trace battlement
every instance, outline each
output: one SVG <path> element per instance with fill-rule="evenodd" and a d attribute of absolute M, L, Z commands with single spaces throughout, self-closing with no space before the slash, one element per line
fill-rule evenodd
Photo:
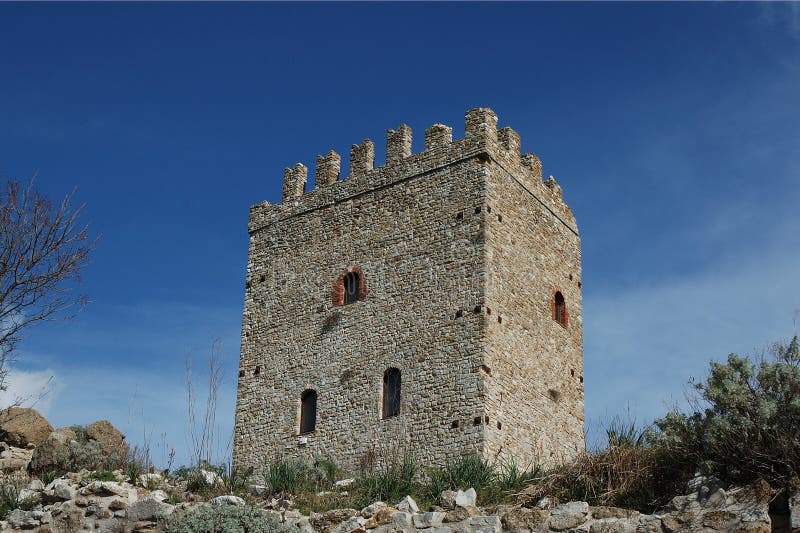
<path fill-rule="evenodd" d="M 512 175 L 529 193 L 534 195 L 577 234 L 577 229 L 572 213 L 563 201 L 561 188 L 552 178 L 544 183 L 542 179 L 542 165 L 538 157 L 531 153 L 521 154 L 521 140 L 519 134 L 507 126 L 498 130 L 498 116 L 489 108 L 474 108 L 465 113 L 465 137 L 454 142 L 451 127 L 437 123 L 425 130 L 425 147 L 423 152 L 412 155 L 412 129 L 404 124 L 386 132 L 386 160 L 383 166 L 375 167 L 375 149 L 373 141 L 368 139 L 351 147 L 349 174 L 341 180 L 341 156 L 332 150 L 325 155 L 317 156 L 313 190 L 306 191 L 308 169 L 300 163 L 284 171 L 282 203 L 276 205 L 258 204 L 251 209 L 249 231 L 253 232 L 270 223 L 311 209 L 315 209 L 394 182 L 414 177 L 455 162 L 477 157 L 486 162 L 493 161 Z"/>

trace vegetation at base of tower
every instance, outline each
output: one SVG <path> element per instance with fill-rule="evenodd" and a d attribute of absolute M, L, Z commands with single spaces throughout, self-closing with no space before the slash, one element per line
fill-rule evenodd
<path fill-rule="evenodd" d="M 800 489 L 800 344 L 796 335 L 789 342 L 776 344 L 764 354 L 752 359 L 731 353 L 725 363 L 711 362 L 709 376 L 705 382 L 695 383 L 694 412 L 689 414 L 675 411 L 656 421 L 658 431 L 653 434 L 654 444 L 667 450 L 673 455 L 686 457 L 702 472 L 733 483 L 746 483 L 761 477 L 775 488 Z"/>
<path fill-rule="evenodd" d="M 186 513 L 169 518 L 163 525 L 163 532 L 168 533 L 300 533 L 296 527 L 283 524 L 276 518 L 268 515 L 261 511 L 252 507 L 223 506 L 218 508 L 206 507 L 200 507 Z"/>
<path fill-rule="evenodd" d="M 30 327 L 42 322 L 73 317 L 87 302 L 86 298 L 76 292 L 81 273 L 88 264 L 89 255 L 94 245 L 87 237 L 87 226 L 80 221 L 82 208 L 71 206 L 72 195 L 67 195 L 57 206 L 35 189 L 33 181 L 23 184 L 10 179 L 0 189 L 0 275 L 0 325 L 0 391 L 6 389 L 9 369 L 15 358 L 16 347 Z"/>

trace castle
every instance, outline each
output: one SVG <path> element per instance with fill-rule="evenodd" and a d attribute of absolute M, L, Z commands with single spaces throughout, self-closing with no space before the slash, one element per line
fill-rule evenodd
<path fill-rule="evenodd" d="M 301 164 L 285 169 L 281 204 L 257 204 L 250 209 L 250 237 L 234 440 L 234 464 L 254 467 L 274 458 L 309 459 L 325 456 L 351 472 L 401 452 L 410 453 L 423 465 L 438 465 L 473 451 L 487 458 L 512 458 L 522 466 L 568 459 L 585 449 L 584 423 L 580 238 L 574 218 L 553 178 L 542 181 L 540 160 L 533 154 L 520 154 L 520 136 L 510 128 L 497 129 L 497 117 L 490 109 L 480 108 L 466 112 L 465 138 L 454 141 L 450 127 L 436 124 L 425 131 L 425 151 L 412 155 L 412 132 L 407 125 L 387 132 L 386 165 L 374 167 L 374 145 L 369 139 L 351 148 L 349 177 L 340 180 L 341 157 L 333 151 L 317 158 L 314 190 L 306 191 L 307 168 Z"/>

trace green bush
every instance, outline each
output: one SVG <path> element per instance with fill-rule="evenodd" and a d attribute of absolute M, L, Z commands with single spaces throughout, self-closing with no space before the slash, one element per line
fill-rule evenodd
<path fill-rule="evenodd" d="M 163 529 L 164 533 L 295 533 L 300 532 L 297 528 L 280 523 L 276 518 L 265 515 L 262 511 L 249 507 L 236 507 L 230 506 L 215 508 L 203 506 L 181 515 L 169 518 L 164 524 Z"/>
<path fill-rule="evenodd" d="M 800 484 L 800 356 L 800 345 L 796 336 L 787 344 L 777 344 L 767 354 L 754 360 L 731 353 L 725 363 L 711 362 L 709 376 L 705 382 L 695 384 L 697 410 L 690 414 L 672 412 L 655 422 L 658 430 L 650 436 L 654 441 L 672 451 L 674 455 L 685 457 L 703 472 L 733 483 L 746 483 L 758 478 L 763 478 L 775 487 L 797 488 Z"/>
<path fill-rule="evenodd" d="M 277 459 L 272 461 L 265 461 L 262 470 L 263 479 L 268 491 L 273 495 L 286 494 L 295 494 L 305 491 L 319 491 L 331 487 L 341 472 L 340 468 L 331 460 L 318 457 L 312 464 L 301 461 Z"/>

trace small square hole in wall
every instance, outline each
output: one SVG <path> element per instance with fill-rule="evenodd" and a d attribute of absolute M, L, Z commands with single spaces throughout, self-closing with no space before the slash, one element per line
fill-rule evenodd
<path fill-rule="evenodd" d="M 245 371 L 243 370 L 239 370 L 238 376 L 240 377 L 240 378 L 245 376 Z"/>
<path fill-rule="evenodd" d="M 579 280 L 578 283 L 578 288 L 582 288 L 582 284 Z"/>
<path fill-rule="evenodd" d="M 584 381 L 584 380 L 583 376 L 580 376 L 580 383 L 583 383 Z"/>
<path fill-rule="evenodd" d="M 478 207 L 476 207 L 474 212 L 476 213 L 474 214 L 479 214 L 481 212 L 481 208 L 479 205 Z"/>
<path fill-rule="evenodd" d="M 486 211 L 487 209 L 487 213 L 491 213 L 492 211 L 491 206 L 487 206 Z"/>
<path fill-rule="evenodd" d="M 461 310 L 457 310 L 455 314 L 455 318 L 461 318 L 463 315 L 463 311 Z"/>
<path fill-rule="evenodd" d="M 488 306 L 486 309 L 486 311 L 487 315 L 491 315 L 491 310 Z"/>
<path fill-rule="evenodd" d="M 502 423 L 498 421 L 496 425 L 497 429 L 500 430 L 502 429 Z"/>
<path fill-rule="evenodd" d="M 256 376 L 260 375 L 261 370 L 261 366 L 259 365 L 258 367 L 257 365 L 254 371 L 254 375 Z"/>
<path fill-rule="evenodd" d="M 489 416 L 487 416 L 489 415 L 485 416 L 485 423 L 488 425 L 490 421 L 490 420 Z"/>
<path fill-rule="evenodd" d="M 463 212 L 458 212 L 456 216 L 457 221 L 458 220 L 462 220 L 463 218 Z"/>
<path fill-rule="evenodd" d="M 479 416 L 474 418 L 473 423 L 474 426 L 478 426 L 481 424 L 482 418 Z"/>
<path fill-rule="evenodd" d="M 451 424 L 451 428 L 455 429 L 459 427 L 459 421 L 457 420 L 453 420 Z"/>
<path fill-rule="evenodd" d="M 501 214 L 500 216 L 498 213 L 497 218 L 498 222 L 503 222 L 503 218 Z"/>
<path fill-rule="evenodd" d="M 502 317 L 500 316 L 497 317 L 497 322 L 500 324 L 502 324 Z"/>
<path fill-rule="evenodd" d="M 573 275 L 571 274 L 569 274 L 569 280 L 572 281 L 573 279 Z"/>
<path fill-rule="evenodd" d="M 266 281 L 266 275 L 262 274 L 260 277 L 259 281 L 263 283 L 264 282 Z"/>
<path fill-rule="evenodd" d="M 481 307 L 480 305 L 476 305 L 474 308 L 474 313 L 481 313 L 482 308 Z"/>
<path fill-rule="evenodd" d="M 248 279 L 248 281 L 246 281 L 246 289 L 250 289 L 251 287 L 251 283 Z"/>
<path fill-rule="evenodd" d="M 570 371 L 571 377 L 574 377 L 575 375 L 575 373 L 574 369 L 571 369 Z"/>

